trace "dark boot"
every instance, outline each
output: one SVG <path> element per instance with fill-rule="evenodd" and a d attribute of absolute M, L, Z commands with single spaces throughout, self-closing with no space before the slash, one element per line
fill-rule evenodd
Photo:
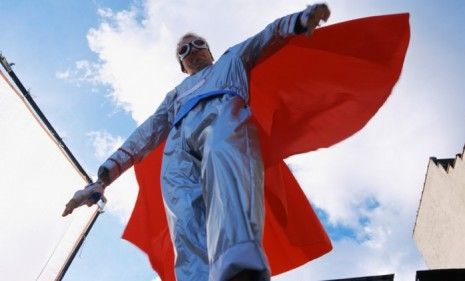
<path fill-rule="evenodd" d="M 259 276 L 259 272 L 251 270 L 243 270 L 232 278 L 230 281 L 258 281 Z"/>

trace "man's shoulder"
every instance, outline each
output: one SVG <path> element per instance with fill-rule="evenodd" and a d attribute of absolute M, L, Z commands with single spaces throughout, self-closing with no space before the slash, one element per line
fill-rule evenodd
<path fill-rule="evenodd" d="M 237 54 L 234 50 L 234 46 L 229 48 L 219 57 L 219 58 L 215 64 L 217 65 L 235 63 L 233 62 L 237 61 L 241 59 L 237 56 Z"/>

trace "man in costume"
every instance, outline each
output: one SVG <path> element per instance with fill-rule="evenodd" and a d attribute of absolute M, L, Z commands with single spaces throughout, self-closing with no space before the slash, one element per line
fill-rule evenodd
<path fill-rule="evenodd" d="M 166 241 L 162 224 L 153 226 L 142 209 L 154 206 L 146 203 L 140 193 L 153 191 L 141 189 L 136 206 L 125 234 L 150 256 L 151 262 L 163 280 L 173 280 L 170 271 L 173 265 L 150 251 L 165 251 L 168 258 L 171 249 L 163 248 L 172 242 L 175 249 L 174 268 L 177 280 L 270 280 L 269 263 L 274 274 L 282 272 L 322 255 L 331 249 L 330 243 L 304 196 L 282 159 L 293 154 L 331 145 L 349 136 L 361 128 L 384 102 L 398 78 L 409 38 L 405 31 L 405 16 L 401 16 L 348 25 L 350 31 L 366 31 L 376 36 L 368 36 L 367 45 L 355 34 L 349 34 L 357 40 L 347 38 L 345 26 L 333 28 L 319 45 L 294 35 L 302 33 L 311 34 L 321 20 L 327 20 L 330 13 L 326 4 L 316 4 L 302 11 L 276 20 L 255 36 L 227 50 L 214 65 L 206 40 L 193 34 L 186 34 L 178 44 L 177 54 L 182 70 L 190 76 L 168 94 L 156 112 L 135 131 L 126 141 L 99 169 L 99 180 L 76 193 L 67 205 L 64 216 L 80 205 L 92 205 L 103 193 L 104 188 L 135 163 L 149 163 L 141 160 L 152 151 L 157 152 L 165 139 L 160 178 L 170 241 Z M 342 77 L 328 88 L 321 87 L 329 83 L 316 83 L 314 89 L 326 95 L 306 95 L 296 99 L 297 95 L 274 97 L 275 92 L 295 92 L 312 84 L 307 72 L 326 65 L 318 57 L 330 59 L 339 66 L 341 71 L 360 69 L 364 71 L 352 71 L 349 78 Z M 277 70 L 289 60 L 296 70 L 305 66 L 304 71 L 290 72 L 290 78 Z M 310 47 L 316 48 L 309 57 L 317 62 L 318 67 L 308 68 L 308 57 L 304 51 Z M 150 179 L 139 175 L 144 173 L 143 168 L 135 166 L 140 188 Z M 288 135 L 285 126 L 293 126 L 312 133 L 312 138 L 298 130 Z M 323 75 L 315 75 L 317 82 L 327 79 L 325 75 L 338 78 L 340 74 L 322 71 Z M 360 78 L 364 82 L 367 72 L 376 83 L 357 85 Z M 264 205 L 263 177 L 264 167 L 268 196 Z M 270 89 L 269 97 L 259 94 L 258 88 Z M 249 102 L 259 125 L 258 130 L 253 122 Z M 273 87 L 277 81 L 283 81 L 287 88 Z M 326 49 L 343 54 L 335 59 Z M 300 109 L 294 112 L 283 106 L 287 104 Z M 361 96 L 351 97 L 352 91 L 361 91 Z M 295 217 L 303 216 L 302 224 L 296 223 Z M 262 246 L 268 249 L 269 264 Z M 300 81 L 298 85 L 287 83 L 294 79 Z M 337 115 L 346 121 L 342 127 Z M 262 243 L 264 221 L 267 225 Z M 253 107 L 254 101 L 265 105 Z M 267 208 L 266 223 L 264 219 L 265 204 Z M 329 128 L 330 132 L 324 132 L 320 127 Z M 157 170 L 150 170 L 150 175 L 157 174 Z M 372 63 L 379 60 L 383 67 Z M 339 37 L 343 39 L 343 44 L 337 41 Z M 248 93 L 256 91 L 250 98 Z"/>
<path fill-rule="evenodd" d="M 74 196 L 71 205 L 93 204 L 94 200 L 89 197 L 92 193 L 103 193 L 104 188 L 166 139 L 161 179 L 163 196 L 172 239 L 176 253 L 175 268 L 177 280 L 265 280 L 269 280 L 268 263 L 261 244 L 263 232 L 264 216 L 263 166 L 257 130 L 251 119 L 251 112 L 249 106 L 248 74 L 260 56 L 263 49 L 271 44 L 280 45 L 285 37 L 304 32 L 311 33 L 321 20 L 326 21 L 331 13 L 325 3 L 307 7 L 304 11 L 278 19 L 257 35 L 227 50 L 214 65 L 207 41 L 191 32 L 183 36 L 177 46 L 177 55 L 182 70 L 190 76 L 169 93 L 155 113 L 139 127 L 126 141 L 99 169 L 99 180 Z M 65 214 L 73 210 L 68 207 Z"/>

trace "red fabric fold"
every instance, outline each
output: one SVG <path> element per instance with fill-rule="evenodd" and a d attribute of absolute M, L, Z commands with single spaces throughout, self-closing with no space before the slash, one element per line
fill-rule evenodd
<path fill-rule="evenodd" d="M 307 199 L 283 159 L 292 155 L 330 146 L 352 135 L 362 128 L 385 102 L 400 75 L 410 36 L 408 14 L 398 14 L 365 18 L 341 23 L 317 29 L 312 37 L 297 36 L 290 38 L 283 47 L 261 59 L 251 72 L 250 81 L 250 102 L 255 120 L 260 131 L 260 141 L 265 163 L 265 199 L 266 215 L 263 243 L 273 275 L 287 271 L 329 252 L 331 248 L 330 240 Z M 122 237 L 131 242 L 147 253 L 153 267 L 164 281 L 175 280 L 173 267 L 174 255 L 166 221 L 160 186 L 160 170 L 163 145 L 152 152 L 139 164 L 135 166 L 137 180 L 139 185 L 139 194 L 130 220 Z"/>

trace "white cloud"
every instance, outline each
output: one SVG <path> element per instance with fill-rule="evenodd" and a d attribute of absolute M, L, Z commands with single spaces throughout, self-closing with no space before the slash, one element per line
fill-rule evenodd
<path fill-rule="evenodd" d="M 104 210 L 118 217 L 123 225 L 127 224 L 131 214 L 137 197 L 138 191 L 138 187 L 134 170 L 133 168 L 128 170 L 111 184 L 105 191 L 105 196 L 109 200 Z"/>
<path fill-rule="evenodd" d="M 109 18 L 113 16 L 113 11 L 109 8 L 101 8 L 97 10 L 99 16 L 103 18 Z"/>
<path fill-rule="evenodd" d="M 118 136 L 114 136 L 108 133 L 108 132 L 104 130 L 102 131 L 93 131 L 87 134 L 92 140 L 93 145 L 95 150 L 95 154 L 96 158 L 100 161 L 106 160 L 106 158 L 110 156 L 115 150 L 119 148 L 124 141 L 122 137 Z"/>
<path fill-rule="evenodd" d="M 71 83 L 75 84 L 79 86 L 84 83 L 89 83 L 94 84 L 101 83 L 101 79 L 99 77 L 99 64 L 91 62 L 87 60 L 80 60 L 76 61 L 74 67 L 63 71 L 59 71 L 55 73 L 55 77 L 61 80 L 64 80 Z"/>
<path fill-rule="evenodd" d="M 106 190 L 105 195 L 108 200 L 105 210 L 119 217 L 122 223 L 126 224 L 130 216 L 137 196 L 138 190 L 134 170 L 132 167 L 111 184 Z M 104 130 L 105 131 L 93 131 L 87 134 L 92 140 L 95 151 L 95 155 L 98 160 L 102 162 L 107 159 L 110 155 L 120 147 L 123 142 L 122 136 L 114 136 Z"/>
<path fill-rule="evenodd" d="M 100 57 L 100 78 L 102 83 L 111 85 L 112 90 L 111 95 L 117 104 L 132 113 L 134 119 L 140 123 L 154 111 L 165 95 L 175 85 L 172 76 L 181 76 L 176 65 L 168 62 L 167 58 L 174 59 L 174 53 L 171 47 L 175 44 L 175 38 L 167 31 L 165 26 L 147 27 L 147 23 L 141 23 L 136 20 L 139 12 L 134 7 L 132 10 L 114 13 L 112 17 L 104 17 L 99 27 L 90 30 L 88 36 L 89 45 Z"/>
<path fill-rule="evenodd" d="M 333 251 L 319 259 L 291 272 L 278 276 L 273 279 L 277 281 L 286 280 L 299 280 L 303 276 L 309 277 L 309 280 L 322 280 L 365 276 L 372 275 L 395 274 L 395 280 L 402 280 L 409 281 L 414 280 L 415 271 L 426 267 L 418 256 L 417 250 L 409 237 L 411 237 L 411 226 L 409 220 L 405 220 L 390 208 L 379 207 L 371 217 L 371 223 L 367 231 L 371 234 L 371 239 L 361 243 L 355 241 L 350 239 L 343 239 L 333 242 Z"/>
<path fill-rule="evenodd" d="M 66 71 L 57 72 L 56 74 L 56 78 L 63 80 L 68 80 L 70 76 L 70 71 L 68 70 L 64 70 Z"/>

